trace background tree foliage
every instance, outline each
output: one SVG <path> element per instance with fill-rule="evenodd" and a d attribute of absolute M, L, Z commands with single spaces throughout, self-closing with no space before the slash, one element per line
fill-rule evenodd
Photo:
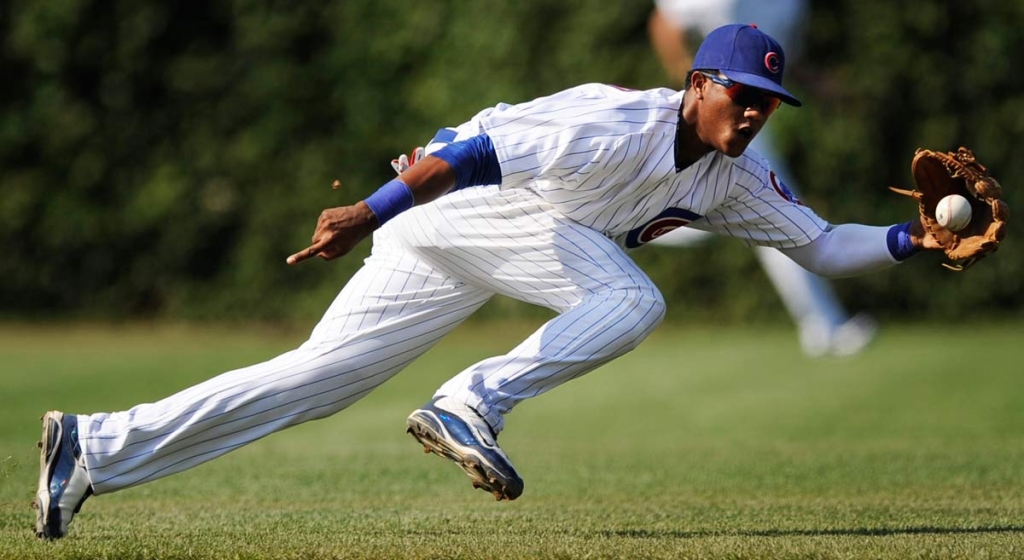
<path fill-rule="evenodd" d="M 500 101 L 518 102 L 592 80 L 639 88 L 658 87 L 664 80 L 646 39 L 647 1 L 546 0 L 281 2 L 233 0 L 183 4 L 150 0 L 13 0 L 0 4 L 0 218 L 0 306 L 7 317 L 305 318 L 318 316 L 369 249 L 331 263 L 287 267 L 283 258 L 306 244 L 320 209 L 358 200 L 391 177 L 390 158 L 428 139 L 438 127 L 464 121 L 478 110 Z M 914 206 L 883 187 L 910 182 L 909 161 L 917 145 L 945 150 L 970 145 L 1008 188 L 1011 207 L 1020 208 L 1024 160 L 1014 154 L 1024 133 L 1024 78 L 1017 68 L 1024 51 L 1024 3 L 983 0 L 973 2 L 841 0 L 813 2 L 804 55 L 789 77 L 790 87 L 809 101 L 801 110 L 783 109 L 773 119 L 806 200 L 832 222 L 895 223 L 913 216 Z M 922 256 L 892 271 L 835 283 L 849 307 L 900 317 L 1020 314 L 1023 299 L 1019 220 L 1002 252 L 960 276 L 939 268 L 937 255 Z M 635 254 L 672 302 L 673 316 L 730 320 L 773 317 L 783 309 L 748 250 L 734 240 L 722 240 L 691 250 L 644 249 Z M 524 312 L 520 306 L 498 306 L 499 313 Z M 340 192 L 328 188 L 335 178 L 343 183 Z"/>

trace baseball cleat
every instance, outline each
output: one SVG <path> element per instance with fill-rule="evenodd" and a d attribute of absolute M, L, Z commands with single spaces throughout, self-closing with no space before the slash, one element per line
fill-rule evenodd
<path fill-rule="evenodd" d="M 78 436 L 77 416 L 50 410 L 42 418 L 43 429 L 40 443 L 40 475 L 35 504 L 37 519 L 35 536 L 45 539 L 56 539 L 64 536 L 74 515 L 78 513 L 83 503 L 93 492 L 85 467 Z"/>
<path fill-rule="evenodd" d="M 877 334 L 877 324 L 868 314 L 860 313 L 841 324 L 835 325 L 822 321 L 810 321 L 800 326 L 800 342 L 805 355 L 812 358 L 816 358 L 828 356 L 837 357 L 844 357 L 856 355 L 862 351 L 870 344 Z"/>
<path fill-rule="evenodd" d="M 466 405 L 453 402 L 448 398 L 438 398 L 414 411 L 407 419 L 408 432 L 424 446 L 424 452 L 437 454 L 454 462 L 471 478 L 473 487 L 492 493 L 497 500 L 514 500 L 523 493 L 524 483 L 507 456 L 497 444 L 495 435 L 488 424 L 471 408 Z"/>
<path fill-rule="evenodd" d="M 855 355 L 869 345 L 876 335 L 877 325 L 870 315 L 859 313 L 837 328 L 831 344 L 831 350 L 833 355 L 842 357 Z"/>

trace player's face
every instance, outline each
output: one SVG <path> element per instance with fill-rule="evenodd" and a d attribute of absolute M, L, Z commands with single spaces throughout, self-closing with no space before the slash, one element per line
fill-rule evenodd
<path fill-rule="evenodd" d="M 710 73 L 696 73 L 706 79 L 699 79 L 703 94 L 701 113 L 704 126 L 701 127 L 702 139 L 717 150 L 731 157 L 737 157 L 742 154 L 774 110 L 778 108 L 781 100 L 761 90 L 733 82 L 721 76 Z"/>

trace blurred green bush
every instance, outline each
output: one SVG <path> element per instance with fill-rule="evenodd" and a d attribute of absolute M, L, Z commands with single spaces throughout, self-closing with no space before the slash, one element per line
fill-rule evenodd
<path fill-rule="evenodd" d="M 657 87 L 664 81 L 645 36 L 650 3 L 561 0 L 280 2 L 235 0 L 198 3 L 77 0 L 42 2 L 15 0 L 0 5 L 0 73 L 0 234 L 6 254 L 0 260 L 0 307 L 5 317 L 119 317 L 287 319 L 317 317 L 365 256 L 369 244 L 343 260 L 291 268 L 283 258 L 306 244 L 320 209 L 357 201 L 391 177 L 390 158 L 428 139 L 439 126 L 460 123 L 482 108 L 501 101 L 518 102 L 584 82 L 599 81 L 640 88 Z M 845 0 L 813 3 L 805 56 L 788 81 L 809 102 L 803 110 L 781 110 L 774 119 L 786 155 L 810 205 L 833 222 L 893 223 L 911 218 L 914 206 L 883 188 L 909 182 L 909 161 L 917 145 L 945 150 L 970 145 L 1007 187 L 1012 208 L 1022 203 L 1013 178 L 1024 176 L 1024 158 L 1015 157 L 1016 141 L 1024 136 L 1024 76 L 1017 70 L 1024 47 L 1024 3 L 981 0 L 976 2 Z M 935 255 L 923 256 L 888 272 L 835 283 L 848 306 L 882 315 L 963 317 L 1020 315 L 1024 254 L 1014 249 L 1022 231 L 1015 222 L 1005 249 L 961 276 L 944 271 Z M 733 240 L 684 251 L 645 249 L 635 255 L 671 300 L 674 318 L 745 320 L 781 316 L 782 308 L 748 250 Z M 521 306 L 497 305 L 498 313 L 523 313 Z"/>

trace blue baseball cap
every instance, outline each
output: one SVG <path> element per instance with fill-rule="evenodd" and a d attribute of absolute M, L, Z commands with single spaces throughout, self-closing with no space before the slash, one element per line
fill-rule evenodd
<path fill-rule="evenodd" d="M 718 70 L 728 78 L 736 82 L 770 92 L 787 104 L 799 107 L 802 103 L 781 86 L 785 64 L 785 54 L 780 44 L 774 39 L 760 30 L 754 25 L 731 24 L 720 27 L 709 33 L 701 44 L 694 58 L 693 70 Z"/>

